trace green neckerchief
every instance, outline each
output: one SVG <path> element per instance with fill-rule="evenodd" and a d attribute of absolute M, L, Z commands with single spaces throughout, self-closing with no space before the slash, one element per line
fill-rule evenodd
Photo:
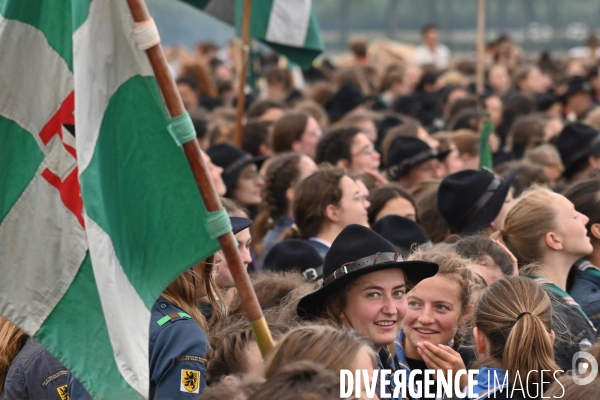
<path fill-rule="evenodd" d="M 528 278 L 538 282 L 543 285 L 551 292 L 558 297 L 563 300 L 563 302 L 575 309 L 585 318 L 589 325 L 593 328 L 595 333 L 596 330 L 593 324 L 581 307 L 568 293 L 555 284 L 542 277 L 538 276 L 528 276 Z"/>

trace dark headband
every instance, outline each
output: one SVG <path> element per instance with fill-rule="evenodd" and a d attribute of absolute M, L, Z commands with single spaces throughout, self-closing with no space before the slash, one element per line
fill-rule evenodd
<path fill-rule="evenodd" d="M 396 180 L 403 176 L 413 167 L 423 162 L 437 157 L 439 153 L 435 150 L 430 148 L 419 153 L 404 160 L 399 163 L 388 168 L 388 173 L 391 179 Z"/>

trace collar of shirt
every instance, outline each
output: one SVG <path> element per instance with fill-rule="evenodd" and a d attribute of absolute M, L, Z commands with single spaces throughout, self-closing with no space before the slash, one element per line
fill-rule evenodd
<path fill-rule="evenodd" d="M 582 258 L 575 263 L 576 267 L 581 271 L 587 271 L 594 275 L 599 276 L 600 276 L 600 268 L 599 268 L 593 264 L 588 260 L 584 258 Z"/>
<path fill-rule="evenodd" d="M 329 248 L 331 247 L 331 243 L 328 242 L 321 239 L 317 237 L 311 237 L 310 240 L 315 241 L 324 245 L 328 247 Z"/>
<path fill-rule="evenodd" d="M 476 399 L 484 398 L 501 389 L 506 389 L 507 387 L 504 381 L 505 380 L 506 370 L 495 368 L 481 367 L 478 374 L 475 378 L 476 384 L 473 389 L 473 393 L 477 395 Z"/>

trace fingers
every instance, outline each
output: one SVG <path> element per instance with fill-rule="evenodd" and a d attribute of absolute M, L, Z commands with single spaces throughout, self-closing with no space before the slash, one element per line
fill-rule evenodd
<path fill-rule="evenodd" d="M 454 370 L 452 371 L 457 371 L 461 369 L 466 369 L 463 361 L 459 353 L 447 346 L 440 345 L 436 346 L 428 342 L 417 343 L 417 349 L 419 353 L 423 358 L 429 368 L 434 369 L 439 369 L 443 371 Z"/>
<path fill-rule="evenodd" d="M 430 356 L 432 355 L 425 352 L 428 350 L 422 350 L 421 348 L 417 348 L 417 350 L 423 359 L 429 369 L 439 370 L 445 370 L 445 368 L 444 367 L 437 364 L 437 360 L 433 357 Z"/>
<path fill-rule="evenodd" d="M 418 349 L 420 347 L 431 357 L 435 357 L 443 361 L 450 362 L 454 360 L 455 355 L 447 351 L 446 349 L 438 347 L 428 342 L 422 342 L 417 344 Z M 448 348 L 450 351 L 454 352 L 452 349 Z M 418 345 L 421 344 L 421 346 Z"/>

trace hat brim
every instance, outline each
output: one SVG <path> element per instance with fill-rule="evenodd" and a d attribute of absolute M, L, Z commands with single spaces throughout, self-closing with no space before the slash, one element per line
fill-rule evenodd
<path fill-rule="evenodd" d="M 434 276 L 439 271 L 439 266 L 437 263 L 422 261 L 405 261 L 401 262 L 393 262 L 378 264 L 372 267 L 360 269 L 336 279 L 328 285 L 320 288 L 314 292 L 303 297 L 299 302 L 297 308 L 297 313 L 301 319 L 310 319 L 318 316 L 324 308 L 328 297 L 332 292 L 346 284 L 364 275 L 383 270 L 395 268 L 401 269 L 406 274 L 406 285 L 410 284 L 415 285 L 424 279 Z"/>
<path fill-rule="evenodd" d="M 241 172 L 247 165 L 251 164 L 255 164 L 259 170 L 266 159 L 265 155 L 260 157 L 254 157 L 249 159 L 239 167 L 226 176 L 222 176 L 225 185 L 228 193 L 234 188 Z"/>
<path fill-rule="evenodd" d="M 593 90 L 592 89 L 588 90 L 582 89 L 578 89 L 576 90 L 568 91 L 560 96 L 559 98 L 560 100 L 558 101 L 566 102 L 567 98 L 575 94 L 581 93 L 585 93 L 592 94 L 593 92 Z"/>
<path fill-rule="evenodd" d="M 444 161 L 446 158 L 451 152 L 449 149 L 448 151 L 446 151 L 438 153 L 437 158 L 440 161 Z"/>
<path fill-rule="evenodd" d="M 241 217 L 230 217 L 230 221 L 232 226 L 232 231 L 234 235 L 240 232 L 245 229 L 249 228 L 253 223 L 254 222 L 250 219 Z"/>
<path fill-rule="evenodd" d="M 500 212 L 505 201 L 509 190 L 517 174 L 520 172 L 521 168 L 517 168 L 506 177 L 487 203 L 482 208 L 461 231 L 460 234 L 465 235 L 477 233 L 485 228 L 493 222 Z"/>
<path fill-rule="evenodd" d="M 568 164 L 566 164 L 562 176 L 566 178 L 566 179 L 570 179 L 575 172 L 575 169 L 578 165 L 580 161 L 589 157 L 590 155 L 595 154 L 600 151 L 600 141 L 595 141 L 600 137 L 600 133 L 596 138 L 591 141 L 583 152 L 576 159 L 570 160 Z"/>
<path fill-rule="evenodd" d="M 404 169 L 399 172 L 395 174 L 395 178 L 392 178 L 395 180 L 407 175 L 413 168 L 426 162 L 431 160 L 436 159 L 441 162 L 443 162 L 445 158 L 449 155 L 451 151 L 447 151 L 435 154 L 430 154 L 432 155 L 415 164 L 409 165 L 407 165 Z"/>

